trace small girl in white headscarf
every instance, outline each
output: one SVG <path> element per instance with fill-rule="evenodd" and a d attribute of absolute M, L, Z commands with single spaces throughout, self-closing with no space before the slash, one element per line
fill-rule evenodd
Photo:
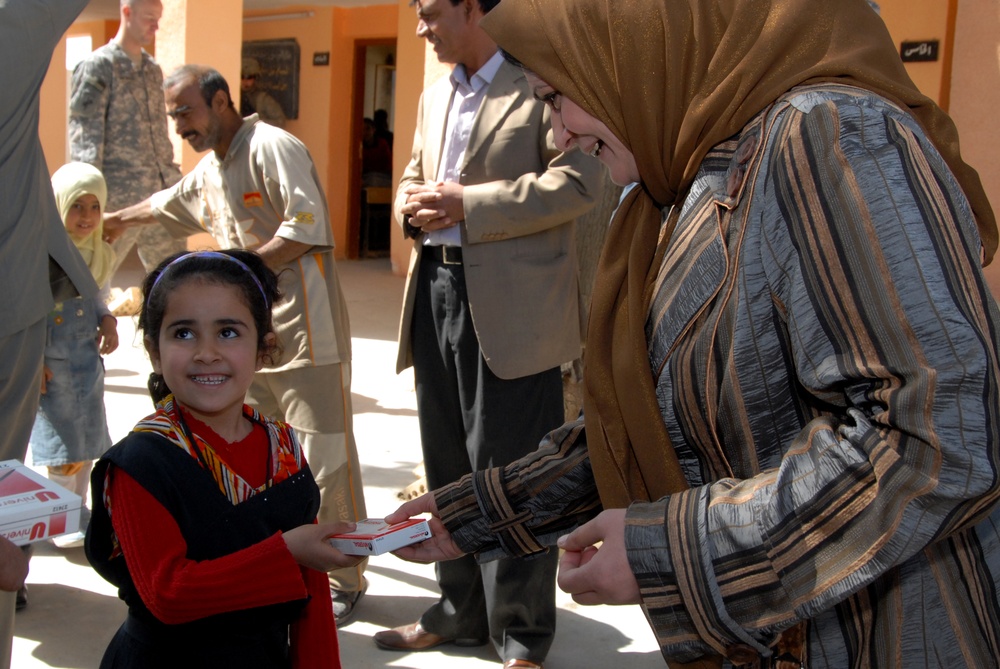
<path fill-rule="evenodd" d="M 102 289 L 100 295 L 88 299 L 77 297 L 57 304 L 48 317 L 42 395 L 30 442 L 33 465 L 47 465 L 49 478 L 82 497 L 86 504 L 92 461 L 101 456 L 111 445 L 104 404 L 104 368 L 101 355 L 110 353 L 118 347 L 117 322 L 105 303 L 114 264 L 114 251 L 103 239 L 103 214 L 107 193 L 105 180 L 98 169 L 86 163 L 72 162 L 62 167 L 51 177 L 55 198 L 67 231 Z M 87 521 L 82 518 L 80 533 L 56 537 L 53 542 L 60 547 L 81 546 Z"/>

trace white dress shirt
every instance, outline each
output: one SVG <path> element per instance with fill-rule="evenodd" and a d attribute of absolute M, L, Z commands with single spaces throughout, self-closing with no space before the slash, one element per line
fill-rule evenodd
<path fill-rule="evenodd" d="M 503 57 L 498 50 L 470 79 L 463 64 L 457 65 L 450 76 L 453 88 L 449 112 L 446 123 L 445 139 L 441 162 L 438 169 L 437 180 L 445 182 L 460 182 L 460 175 L 474 122 L 486 94 L 488 87 L 503 62 Z M 460 229 L 458 225 L 426 234 L 424 245 L 441 245 L 462 246 Z"/>

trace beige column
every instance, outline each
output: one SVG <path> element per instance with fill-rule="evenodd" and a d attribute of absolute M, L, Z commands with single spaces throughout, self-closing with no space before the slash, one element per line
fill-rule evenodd
<path fill-rule="evenodd" d="M 164 11 L 156 41 L 156 58 L 166 75 L 183 64 L 200 64 L 210 66 L 221 72 L 229 84 L 234 99 L 238 105 L 243 24 L 243 1 L 238 0 L 163 0 Z M 188 173 L 203 155 L 196 153 L 174 133 L 171 125 L 170 133 L 175 149 L 175 155 L 183 173 Z"/>

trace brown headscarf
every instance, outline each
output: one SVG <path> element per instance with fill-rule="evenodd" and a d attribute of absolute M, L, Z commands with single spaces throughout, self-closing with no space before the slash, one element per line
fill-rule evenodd
<path fill-rule="evenodd" d="M 783 94 L 799 84 L 835 81 L 868 89 L 911 111 L 951 167 L 972 205 L 982 238 L 984 258 L 988 263 L 997 248 L 997 224 L 976 172 L 961 160 L 954 123 L 935 103 L 918 92 L 906 73 L 884 23 L 864 0 L 504 0 L 481 21 L 482 28 L 501 46 L 542 79 L 605 124 L 633 153 L 643 182 L 622 203 L 612 223 L 600 262 L 588 329 L 585 411 L 590 457 L 605 507 L 622 507 L 639 500 L 653 500 L 686 487 L 657 406 L 644 331 L 650 289 L 663 250 L 657 250 L 662 207 L 682 202 L 703 158 L 712 147 L 738 132 L 750 119 Z"/>

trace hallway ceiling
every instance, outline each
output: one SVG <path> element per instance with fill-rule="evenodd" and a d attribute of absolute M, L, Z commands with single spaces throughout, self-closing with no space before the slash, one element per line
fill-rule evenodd
<path fill-rule="evenodd" d="M 352 7 L 372 5 L 395 4 L 395 0 L 312 0 L 308 2 L 288 0 L 244 0 L 244 10 L 280 10 L 286 7 L 295 6 L 301 9 L 303 5 Z M 119 15 L 119 0 L 91 0 L 79 17 L 84 20 L 117 19 Z"/>

